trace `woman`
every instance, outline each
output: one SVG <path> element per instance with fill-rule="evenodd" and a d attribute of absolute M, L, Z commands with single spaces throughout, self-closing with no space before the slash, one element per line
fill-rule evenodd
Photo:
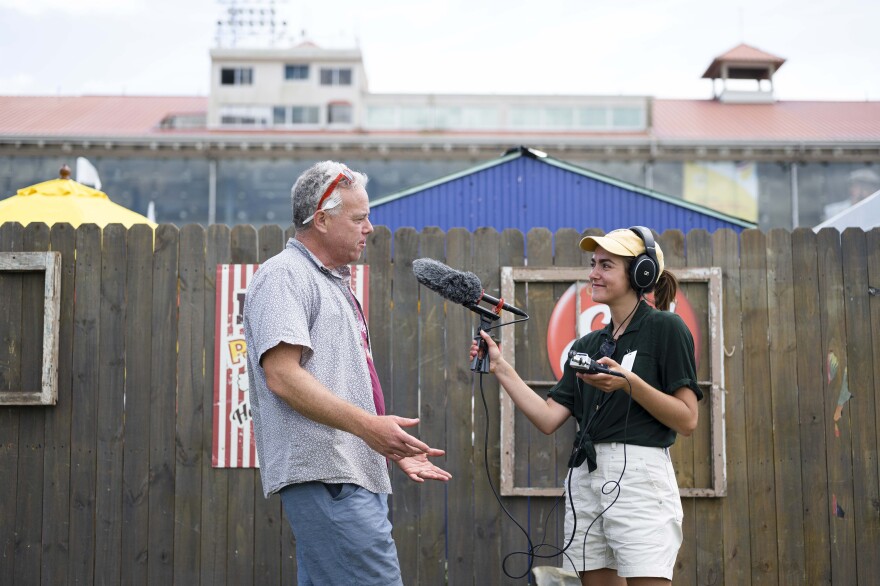
<path fill-rule="evenodd" d="M 602 237 L 585 237 L 579 245 L 593 254 L 589 276 L 593 301 L 609 306 L 612 322 L 605 328 L 590 333 L 575 342 L 571 350 L 598 362 L 610 372 L 594 374 L 575 370 L 568 361 L 561 378 L 545 400 L 531 390 L 503 357 L 488 333 L 480 332 L 490 356 L 491 370 L 522 413 L 541 431 L 550 435 L 573 416 L 579 423 L 569 466 L 574 467 L 567 487 L 572 505 L 566 508 L 566 541 L 571 540 L 565 554 L 565 567 L 579 572 L 583 586 L 669 584 L 682 538 L 682 505 L 668 449 L 675 441 L 676 434 L 690 435 L 698 423 L 697 403 L 703 396 L 696 379 L 693 338 L 680 317 L 667 311 L 678 289 L 676 277 L 664 270 L 663 254 L 647 228 L 618 229 Z M 656 309 L 647 304 L 642 296 L 653 289 Z M 473 342 L 471 356 L 478 354 L 477 342 Z"/>

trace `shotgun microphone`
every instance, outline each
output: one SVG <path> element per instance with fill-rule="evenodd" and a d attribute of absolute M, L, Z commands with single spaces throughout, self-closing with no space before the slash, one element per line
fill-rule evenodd
<path fill-rule="evenodd" d="M 455 270 L 440 262 L 429 258 L 413 260 L 413 271 L 418 281 L 444 298 L 472 309 L 482 300 L 493 305 L 496 315 L 502 310 L 527 318 L 528 314 L 524 311 L 484 292 L 480 279 L 473 272 L 464 272 Z"/>

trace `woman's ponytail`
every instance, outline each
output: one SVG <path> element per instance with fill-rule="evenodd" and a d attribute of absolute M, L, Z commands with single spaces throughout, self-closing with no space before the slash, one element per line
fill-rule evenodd
<path fill-rule="evenodd" d="M 660 275 L 654 290 L 654 304 L 657 309 L 664 311 L 668 310 L 676 295 L 679 287 L 677 277 L 668 271 L 664 270 Z"/>

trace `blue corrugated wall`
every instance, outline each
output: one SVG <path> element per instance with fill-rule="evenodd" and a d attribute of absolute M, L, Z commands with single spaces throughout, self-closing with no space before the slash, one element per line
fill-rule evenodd
<path fill-rule="evenodd" d="M 745 226 L 644 193 L 525 156 L 472 172 L 403 196 L 374 204 L 371 211 L 373 224 L 388 226 L 392 231 L 402 227 L 412 227 L 419 230 L 429 226 L 437 226 L 444 230 L 460 227 L 472 231 L 480 227 L 493 227 L 500 231 L 507 228 L 514 228 L 526 233 L 530 228 L 543 227 L 555 232 L 561 228 L 600 228 L 606 231 L 633 225 L 645 225 L 660 233 L 668 229 L 676 229 L 686 232 L 700 227 L 710 232 L 727 227 L 739 233 Z"/>

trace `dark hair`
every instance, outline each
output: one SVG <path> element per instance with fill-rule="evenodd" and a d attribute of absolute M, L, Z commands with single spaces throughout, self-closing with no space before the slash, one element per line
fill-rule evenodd
<path fill-rule="evenodd" d="M 664 311 L 668 310 L 675 297 L 679 287 L 677 278 L 670 272 L 664 270 L 658 278 L 654 291 L 654 304 L 657 309 Z"/>

